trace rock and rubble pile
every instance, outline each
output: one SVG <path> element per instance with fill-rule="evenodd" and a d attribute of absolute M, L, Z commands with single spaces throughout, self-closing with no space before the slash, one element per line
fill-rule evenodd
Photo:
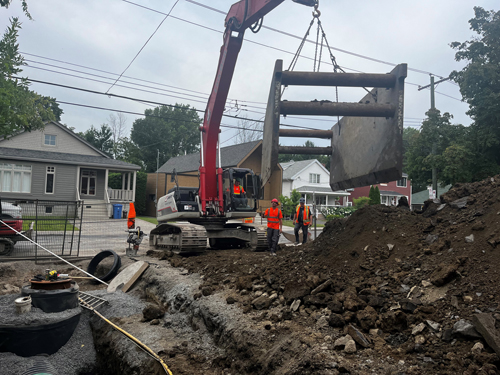
<path fill-rule="evenodd" d="M 476 183 L 456 185 L 438 200 L 426 202 L 421 213 L 381 205 L 366 207 L 355 212 L 351 217 L 328 222 L 318 240 L 303 246 L 282 248 L 277 257 L 270 257 L 266 254 L 237 251 L 218 251 L 188 258 L 173 256 L 169 258 L 172 265 L 202 274 L 204 278 L 198 299 L 220 290 L 225 292 L 227 304 L 236 304 L 256 320 L 266 323 L 266 329 L 278 331 L 287 323 L 315 330 L 315 341 L 321 341 L 322 347 L 350 356 L 360 356 L 369 363 L 376 358 L 392 357 L 405 367 L 393 373 L 436 374 L 500 374 L 500 340 L 495 325 L 500 325 L 499 291 L 500 287 L 500 175 Z M 347 366 L 344 373 L 364 373 Z"/>

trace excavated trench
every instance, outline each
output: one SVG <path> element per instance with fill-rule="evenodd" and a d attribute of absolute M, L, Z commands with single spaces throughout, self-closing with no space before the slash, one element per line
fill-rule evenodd
<path fill-rule="evenodd" d="M 173 267 L 163 261 L 161 266 L 152 264 L 131 293 L 127 294 L 116 292 L 112 304 L 101 312 L 113 322 L 147 345 L 164 360 L 174 374 L 332 374 L 347 373 L 346 369 L 338 363 L 343 361 L 330 351 L 313 344 L 312 332 L 304 332 L 304 328 L 266 321 L 258 314 L 246 314 L 234 304 L 228 304 L 225 294 L 212 294 L 201 286 L 203 279 L 199 276 Z M 165 374 L 158 362 L 141 350 L 130 340 L 97 317 L 90 319 L 97 356 L 96 366 L 98 374 Z M 143 306 L 147 306 L 147 313 L 142 314 Z M 128 311 L 122 310 L 125 305 Z"/>

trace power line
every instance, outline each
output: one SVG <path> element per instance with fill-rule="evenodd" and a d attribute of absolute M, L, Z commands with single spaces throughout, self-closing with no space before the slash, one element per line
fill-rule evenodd
<path fill-rule="evenodd" d="M 26 78 L 28 81 L 38 83 L 50 85 L 89 93 L 93 94 L 104 95 L 109 97 L 113 97 L 117 98 L 130 100 L 141 103 L 145 103 L 152 104 L 174 108 L 182 108 L 184 107 L 164 103 L 153 101 L 135 98 L 125 96 L 116 94 L 107 93 L 71 86 L 59 84 L 51 82 L 36 80 L 37 79 Z M 265 122 L 261 120 L 251 119 L 229 115 L 222 115 L 225 117 L 232 118 L 240 120 L 248 120 L 254 122 L 262 123 Z M 316 130 L 316 128 L 307 127 L 303 126 L 288 124 L 280 124 L 283 126 L 292 127 L 302 129 Z M 194 111 L 204 113 L 205 111 L 197 109 L 193 107 L 192 108 Z M 22 79 L 21 77 L 13 76 L 11 78 L 18 79 Z"/>
<path fill-rule="evenodd" d="M 389 62 L 385 61 L 349 51 L 335 47 L 331 47 L 331 49 L 361 58 L 380 63 L 392 66 L 399 65 Z M 195 5 L 215 12 L 224 15 L 228 13 L 223 11 L 207 5 L 198 2 L 193 0 L 184 0 L 187 2 L 191 3 Z M 267 26 L 263 25 L 262 27 L 269 30 L 300 40 L 304 38 L 290 33 L 277 29 Z M 127 0 L 121 0 L 128 3 L 157 13 L 164 14 L 164 13 L 151 8 L 146 7 Z M 426 71 L 418 69 L 412 68 L 408 68 L 408 70 L 424 74 L 431 74 L 443 78 L 439 75 Z M 305 41 L 312 44 L 316 44 L 316 42 L 308 39 Z"/>
<path fill-rule="evenodd" d="M 180 97 L 175 95 L 159 93 L 154 91 L 145 90 L 118 84 L 116 86 L 149 93 L 162 95 L 185 100 L 189 100 L 204 104 L 206 103 L 206 98 L 200 96 L 173 91 L 122 80 L 122 82 L 141 87 L 150 88 L 156 90 L 176 93 L 180 95 L 202 99 L 202 100 Z M 104 79 L 111 80 L 112 78 L 93 74 L 74 69 L 65 68 L 57 65 L 49 64 L 28 59 L 26 61 L 53 67 L 60 69 L 66 70 Z M 107 84 L 107 82 L 80 76 L 29 65 L 26 65 L 30 68 L 41 70 L 91 81 L 101 83 Z M 246 109 L 247 108 L 264 109 L 264 107 L 260 107 L 244 104 L 238 110 L 247 111 L 252 113 L 263 114 L 263 112 L 254 111 Z M 333 120 L 296 116 L 289 116 L 298 119 L 305 119 L 311 121 L 330 122 Z M 199 93 L 199 94 L 208 96 L 209 95 L 204 93 L 168 85 L 158 84 L 163 86 L 176 88 L 182 90 Z M 237 99 L 227 99 L 231 101 L 239 102 L 243 103 L 266 104 L 261 102 L 254 102 Z M 43 57 L 44 56 L 36 56 L 45 59 L 52 60 L 66 64 L 78 66 L 79 65 Z M 81 66 L 86 69 L 98 71 L 116 75 L 115 73 L 108 72 L 93 68 Z M 440 92 L 435 92 L 461 102 L 461 100 Z M 151 82 L 131 77 L 128 78 L 146 82 Z M 404 82 L 410 85 L 421 86 L 408 82 Z"/>
<path fill-rule="evenodd" d="M 180 0 L 176 0 L 176 1 L 172 7 L 169 12 L 160 23 L 155 30 L 150 36 L 140 49 L 132 60 L 125 69 L 111 86 L 106 92 L 107 93 L 109 92 L 120 79 L 122 76 L 128 69 L 136 59 L 149 42 L 151 39 L 153 37 L 164 22 L 169 16 L 172 11 L 179 1 Z"/>

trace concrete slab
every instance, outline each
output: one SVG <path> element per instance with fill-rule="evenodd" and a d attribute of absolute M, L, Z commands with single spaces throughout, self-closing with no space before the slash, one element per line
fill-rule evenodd
<path fill-rule="evenodd" d="M 130 265 L 121 271 L 109 284 L 107 290 L 108 293 L 114 293 L 119 286 L 121 285 L 127 286 L 127 290 L 132 286 L 132 285 L 142 274 L 149 266 L 148 262 L 143 261 L 139 261 Z M 126 290 L 122 291 L 126 292 Z"/>

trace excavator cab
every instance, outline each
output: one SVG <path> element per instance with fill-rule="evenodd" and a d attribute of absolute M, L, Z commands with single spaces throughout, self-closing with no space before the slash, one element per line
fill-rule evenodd
<path fill-rule="evenodd" d="M 258 199 L 261 199 L 260 176 L 255 175 L 252 170 L 241 168 L 230 168 L 223 171 L 224 208 L 225 212 L 255 212 L 257 208 Z"/>

